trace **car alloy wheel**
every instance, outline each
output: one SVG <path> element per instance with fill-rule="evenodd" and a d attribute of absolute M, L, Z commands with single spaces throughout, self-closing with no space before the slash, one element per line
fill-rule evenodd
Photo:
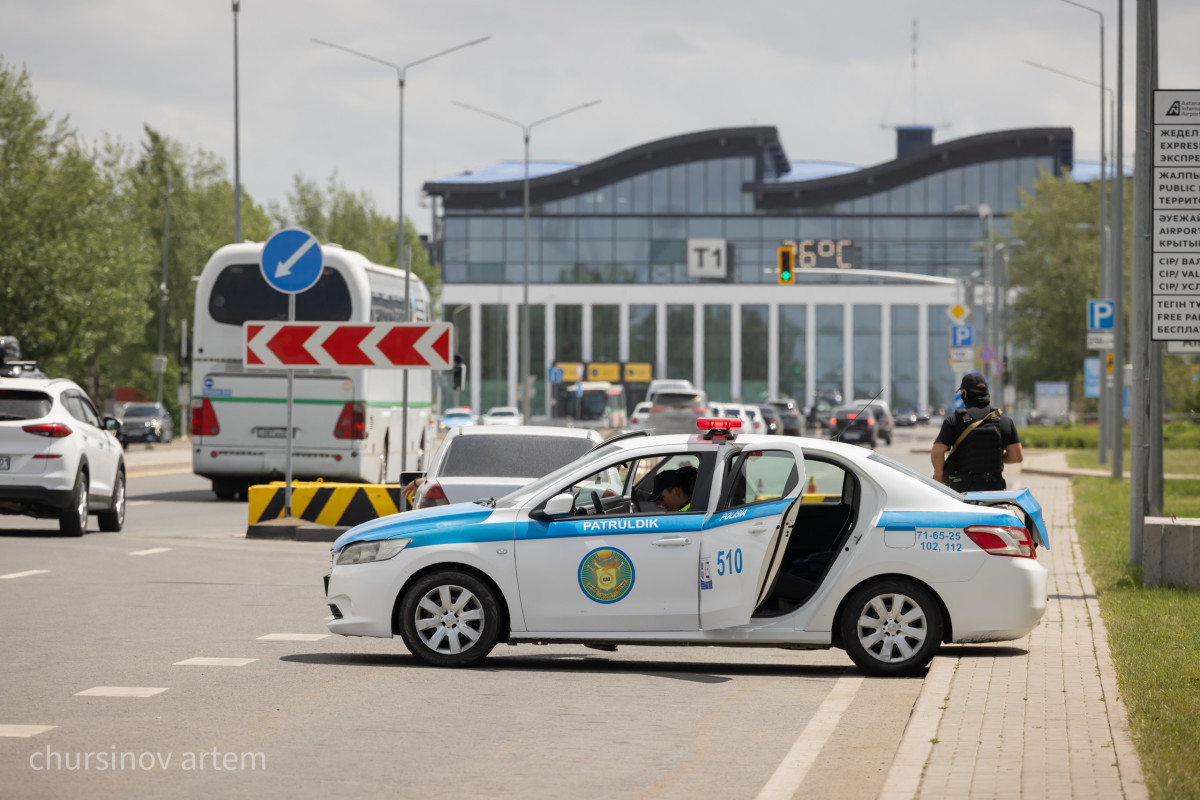
<path fill-rule="evenodd" d="M 495 593 L 487 583 L 466 572 L 447 570 L 427 575 L 417 580 L 406 592 L 400 607 L 400 633 L 408 649 L 418 658 L 436 666 L 468 666 L 485 658 L 498 641 L 501 633 L 502 615 Z"/>
<path fill-rule="evenodd" d="M 87 473 L 81 470 L 77 476 L 69 505 L 60 512 L 60 531 L 69 536 L 83 536 L 87 528 L 88 514 L 88 478 Z"/>
<path fill-rule="evenodd" d="M 122 469 L 117 471 L 111 507 L 106 511 L 99 513 L 97 517 L 100 529 L 106 532 L 118 532 L 122 530 L 126 508 L 126 494 L 125 475 Z"/>
<path fill-rule="evenodd" d="M 848 597 L 843 609 L 840 626 L 843 646 L 854 662 L 868 674 L 883 676 L 907 675 L 920 671 L 930 662 L 940 643 L 943 625 L 940 606 L 929 590 L 913 581 L 896 578 L 877 580 L 862 586 Z"/>

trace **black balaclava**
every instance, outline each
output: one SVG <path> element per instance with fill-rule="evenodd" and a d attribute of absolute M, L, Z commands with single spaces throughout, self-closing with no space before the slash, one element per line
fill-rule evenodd
<path fill-rule="evenodd" d="M 991 404 L 988 386 L 982 374 L 974 371 L 965 375 L 962 379 L 960 386 L 964 403 L 968 407 L 987 407 Z"/>

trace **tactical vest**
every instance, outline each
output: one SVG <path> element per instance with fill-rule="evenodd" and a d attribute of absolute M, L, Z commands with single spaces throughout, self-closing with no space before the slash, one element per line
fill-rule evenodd
<path fill-rule="evenodd" d="M 976 426 L 962 441 L 954 451 L 947 462 L 947 471 L 953 475 L 963 475 L 989 473 L 998 474 L 1002 472 L 1004 447 L 1000 424 L 1000 414 Z M 958 424 L 957 431 L 960 433 L 973 423 L 982 418 L 992 411 L 992 407 L 982 408 L 973 407 L 960 409 L 955 412 Z"/>

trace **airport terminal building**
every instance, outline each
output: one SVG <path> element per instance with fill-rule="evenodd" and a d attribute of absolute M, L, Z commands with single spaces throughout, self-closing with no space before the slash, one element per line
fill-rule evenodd
<path fill-rule="evenodd" d="M 643 364 L 657 377 L 689 378 L 714 400 L 751 402 L 786 394 L 805 404 L 820 390 L 838 389 L 846 398 L 881 395 L 893 406 L 947 405 L 957 382 L 948 362 L 949 308 L 966 301 L 962 285 L 985 268 L 987 225 L 1001 235 L 1020 198 L 1042 171 L 1062 177 L 1073 164 L 1073 136 L 1070 128 L 1035 128 L 995 132 L 934 144 L 932 128 L 916 126 L 897 129 L 897 158 L 872 167 L 789 160 L 774 126 L 706 130 L 643 144 L 591 163 L 531 162 L 528 234 L 524 222 L 524 164 L 510 162 L 424 184 L 433 206 L 433 256 L 443 264 L 442 316 L 456 325 L 459 351 L 468 364 L 464 401 L 477 410 L 518 403 L 519 315 L 528 288 L 534 416 L 551 411 L 546 369 L 556 364 Z M 784 242 L 796 246 L 795 283 L 780 285 L 777 256 Z"/>

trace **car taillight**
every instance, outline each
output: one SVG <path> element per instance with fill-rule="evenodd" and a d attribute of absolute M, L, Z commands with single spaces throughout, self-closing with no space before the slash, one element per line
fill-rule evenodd
<path fill-rule="evenodd" d="M 665 407 L 660 405 L 655 405 L 649 410 L 652 412 L 661 412 L 665 410 Z"/>
<path fill-rule="evenodd" d="M 992 526 L 980 525 L 967 527 L 963 530 L 971 540 L 987 553 L 994 555 L 1029 558 L 1037 558 L 1029 531 L 1022 527 Z"/>
<path fill-rule="evenodd" d="M 424 494 L 417 504 L 417 508 L 426 508 L 445 505 L 448 505 L 448 499 L 442 487 L 436 482 L 430 483 Z"/>
<path fill-rule="evenodd" d="M 58 422 L 53 423 L 39 423 L 22 426 L 22 428 L 25 432 L 49 438 L 61 438 L 66 437 L 72 434 L 72 430 L 68 425 Z"/>
<path fill-rule="evenodd" d="M 836 417 L 830 418 L 829 423 L 830 427 L 836 427 L 837 425 L 837 421 Z"/>
<path fill-rule="evenodd" d="M 337 439 L 367 439 L 366 425 L 365 403 L 346 402 L 336 423 L 334 434 Z"/>
<path fill-rule="evenodd" d="M 191 407 L 191 416 L 190 433 L 194 436 L 214 436 L 220 434 L 220 426 L 211 402 L 208 398 L 193 399 Z"/>

